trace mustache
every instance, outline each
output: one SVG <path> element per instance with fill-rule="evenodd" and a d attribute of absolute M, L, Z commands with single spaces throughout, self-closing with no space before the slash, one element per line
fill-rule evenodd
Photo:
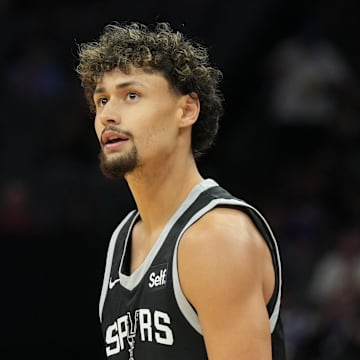
<path fill-rule="evenodd" d="M 101 135 L 105 134 L 103 133 L 107 131 L 112 131 L 127 135 L 128 134 L 130 134 L 126 131 L 124 131 L 120 129 L 116 126 L 112 124 L 108 125 L 107 125 L 102 131 Z"/>

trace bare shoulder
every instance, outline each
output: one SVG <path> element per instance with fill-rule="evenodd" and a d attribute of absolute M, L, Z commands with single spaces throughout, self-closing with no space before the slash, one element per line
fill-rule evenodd
<path fill-rule="evenodd" d="M 184 251 L 190 250 L 195 256 L 200 252 L 194 251 L 202 249 L 201 254 L 208 253 L 209 256 L 213 250 L 216 256 L 223 254 L 232 255 L 227 252 L 235 252 L 238 260 L 238 256 L 261 256 L 262 252 L 266 250 L 267 247 L 261 235 L 248 215 L 244 212 L 238 209 L 227 207 L 220 207 L 214 209 L 205 215 L 194 224 L 185 234 L 181 243 Z"/>
<path fill-rule="evenodd" d="M 244 212 L 231 208 L 215 208 L 200 219 L 187 230 L 179 244 L 178 259 L 178 267 L 180 283 L 186 297 L 196 310 L 200 321 L 208 353 L 210 358 L 224 359 L 233 358 L 262 359 L 271 359 L 271 345 L 268 315 L 266 305 L 274 290 L 274 274 L 271 256 L 268 248 L 263 238 L 252 221 Z"/>
<path fill-rule="evenodd" d="M 209 212 L 196 222 L 184 235 L 179 246 L 179 267 L 180 279 L 187 295 L 196 302 L 197 291 L 203 287 L 199 294 L 204 294 L 213 281 L 223 284 L 223 291 L 228 291 L 238 284 L 232 294 L 239 297 L 242 293 L 256 291 L 263 293 L 265 299 L 269 298 L 271 294 L 272 281 L 264 274 L 272 273 L 273 269 L 269 250 L 262 236 L 248 215 L 240 210 L 228 207 L 219 207 Z"/>

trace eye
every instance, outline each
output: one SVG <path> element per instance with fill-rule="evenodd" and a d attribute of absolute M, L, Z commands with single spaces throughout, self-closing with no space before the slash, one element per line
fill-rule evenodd
<path fill-rule="evenodd" d="M 139 95 L 135 92 L 129 92 L 128 94 L 127 92 L 127 97 L 129 101 L 134 101 L 138 99 L 139 97 Z"/>
<path fill-rule="evenodd" d="M 98 105 L 101 107 L 103 107 L 108 101 L 108 99 L 104 97 L 100 97 L 97 101 Z"/>
<path fill-rule="evenodd" d="M 99 98 L 95 98 L 94 100 L 96 107 L 104 107 L 108 101 L 108 98 L 104 97 L 97 97 Z"/>

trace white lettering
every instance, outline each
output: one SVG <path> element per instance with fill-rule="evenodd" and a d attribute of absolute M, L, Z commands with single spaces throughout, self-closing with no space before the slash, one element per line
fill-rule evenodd
<path fill-rule="evenodd" d="M 139 312 L 139 319 L 140 333 L 141 341 L 152 341 L 152 324 L 151 313 L 149 309 L 140 309 Z"/>
<path fill-rule="evenodd" d="M 166 284 L 166 275 L 167 269 L 162 269 L 158 275 L 154 272 L 151 273 L 149 277 L 149 287 L 151 288 Z"/>
<path fill-rule="evenodd" d="M 153 314 L 150 309 L 139 309 L 134 312 L 134 319 L 130 312 L 120 317 L 106 329 L 105 340 L 107 345 L 106 348 L 106 353 L 108 357 L 125 350 L 126 347 L 130 354 L 130 359 L 133 358 L 133 353 L 136 348 L 135 337 L 139 335 L 141 342 L 151 342 L 155 340 L 156 343 L 169 346 L 173 345 L 174 341 L 173 333 L 171 327 L 171 319 L 167 313 L 155 310 Z M 165 272 L 159 274 L 160 280 L 157 281 L 164 281 L 166 272 L 166 270 L 162 270 Z M 137 332 L 138 325 L 140 330 Z"/>
<path fill-rule="evenodd" d="M 117 319 L 118 335 L 120 346 L 121 351 L 125 349 L 125 347 L 124 340 L 127 339 L 129 331 L 128 318 L 128 316 L 127 315 L 123 315 Z"/>
<path fill-rule="evenodd" d="M 173 335 L 172 331 L 170 327 L 163 324 L 171 324 L 170 318 L 168 314 L 163 312 L 158 311 L 154 311 L 154 323 L 156 330 L 160 331 L 163 333 L 156 332 L 155 334 L 155 338 L 156 342 L 161 344 L 168 345 L 173 345 L 174 341 Z"/>
<path fill-rule="evenodd" d="M 106 335 L 106 339 L 105 339 L 108 346 L 106 346 L 106 352 L 107 356 L 110 356 L 119 352 L 120 350 L 119 344 L 119 340 L 117 334 L 117 325 L 115 321 L 114 323 L 107 328 Z"/>

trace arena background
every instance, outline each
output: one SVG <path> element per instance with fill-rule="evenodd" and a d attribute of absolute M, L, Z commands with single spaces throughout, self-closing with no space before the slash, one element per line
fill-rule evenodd
<path fill-rule="evenodd" d="M 360 204 L 360 91 L 359 6 L 357 0 L 329 1 L 242 0 L 237 1 L 187 0 L 174 2 L 162 0 L 144 1 L 20 1 L 2 0 L 0 4 L 1 54 L 1 135 L 0 149 L 1 171 L 0 182 L 1 290 L 1 357 L 12 359 L 105 359 L 98 317 L 98 303 L 107 246 L 112 230 L 133 205 L 126 184 L 107 181 L 99 172 L 97 159 L 98 147 L 91 116 L 88 111 L 75 73 L 77 44 L 95 39 L 105 24 L 113 21 L 136 20 L 147 22 L 165 21 L 209 47 L 211 59 L 224 71 L 225 112 L 216 147 L 199 165 L 204 175 L 213 177 L 235 194 L 259 208 L 272 224 L 282 251 L 284 278 L 283 312 L 289 360 L 334 359 L 350 360 L 360 358 L 359 284 L 360 240 L 359 224 Z"/>

